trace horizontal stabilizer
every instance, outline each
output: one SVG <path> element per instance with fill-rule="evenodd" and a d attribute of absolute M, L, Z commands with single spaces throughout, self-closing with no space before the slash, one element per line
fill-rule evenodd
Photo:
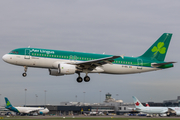
<path fill-rule="evenodd" d="M 164 63 L 151 63 L 151 66 L 154 67 L 161 67 L 159 66 L 170 64 L 175 63 L 177 62 L 166 62 Z"/>

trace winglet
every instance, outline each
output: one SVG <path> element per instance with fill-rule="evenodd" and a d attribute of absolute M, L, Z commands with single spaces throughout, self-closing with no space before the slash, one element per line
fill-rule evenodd
<path fill-rule="evenodd" d="M 123 60 L 124 58 L 124 54 L 120 56 Z"/>

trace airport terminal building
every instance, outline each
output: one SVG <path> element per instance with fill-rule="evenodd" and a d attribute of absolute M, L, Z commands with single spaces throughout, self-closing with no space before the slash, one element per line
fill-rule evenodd
<path fill-rule="evenodd" d="M 94 104 L 78 102 L 61 102 L 60 105 L 25 105 L 28 107 L 46 107 L 48 108 L 50 112 L 47 114 L 52 115 L 89 115 L 123 115 L 129 113 L 139 113 L 133 109 L 135 109 L 135 107 L 133 103 L 123 103 L 123 101 L 121 100 L 116 100 L 113 98 L 112 98 L 110 93 L 108 93 L 105 95 L 105 99 L 103 103 L 94 103 Z M 166 100 L 161 103 L 148 102 L 149 105 L 152 106 L 156 106 L 160 107 L 165 106 L 180 106 L 180 96 L 177 96 L 179 97 L 175 100 Z M 145 103 L 141 103 L 144 105 L 145 107 Z M 2 113 L 4 112 L 3 110 Z"/>
<path fill-rule="evenodd" d="M 44 105 L 39 106 L 33 105 L 35 107 L 46 107 L 50 110 L 49 114 L 52 115 L 78 115 L 85 114 L 96 115 L 100 115 L 99 113 L 103 113 L 101 115 L 123 115 L 129 113 L 138 113 L 138 112 L 133 110 L 135 109 L 134 103 L 125 103 L 121 100 L 117 100 L 111 97 L 112 95 L 109 93 L 108 92 L 105 96 L 105 98 L 104 102 L 100 104 L 101 103 L 89 104 L 91 103 L 73 102 L 61 102 L 60 105 L 48 105 L 44 106 Z M 166 105 L 166 102 L 159 103 L 149 102 L 147 103 L 151 106 L 154 106 L 161 107 Z M 147 104 L 143 103 L 141 103 L 145 106 Z M 32 105 L 31 106 L 32 108 Z"/>
<path fill-rule="evenodd" d="M 121 115 L 125 113 L 133 112 L 131 111 L 133 110 L 128 108 L 135 108 L 134 104 L 132 102 L 131 104 L 123 103 L 123 101 L 121 100 L 116 100 L 113 98 L 112 98 L 110 93 L 107 93 L 105 97 L 105 101 L 104 102 L 100 104 L 100 103 L 93 104 L 77 102 L 61 102 L 60 105 L 45 105 L 47 106 L 41 105 L 27 105 L 25 106 L 34 107 L 46 107 L 50 110 L 49 114 L 56 115 L 74 115 L 87 114 L 96 115 L 100 113 L 104 115 L 110 115 L 108 114 L 115 115 L 113 114 Z"/>

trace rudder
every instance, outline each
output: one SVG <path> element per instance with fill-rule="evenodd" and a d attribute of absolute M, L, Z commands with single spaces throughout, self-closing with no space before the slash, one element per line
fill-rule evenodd
<path fill-rule="evenodd" d="M 159 38 L 146 52 L 141 56 L 139 57 L 144 57 L 148 59 L 162 61 L 164 61 L 169 45 L 172 35 L 171 33 L 164 33 L 163 36 L 162 34 L 160 38 L 159 36 Z"/>
<path fill-rule="evenodd" d="M 132 96 L 134 103 L 136 108 L 144 107 L 138 99 L 134 96 Z"/>
<path fill-rule="evenodd" d="M 12 107 L 12 106 L 9 100 L 7 100 L 9 99 L 5 97 L 6 107 L 7 108 Z"/>

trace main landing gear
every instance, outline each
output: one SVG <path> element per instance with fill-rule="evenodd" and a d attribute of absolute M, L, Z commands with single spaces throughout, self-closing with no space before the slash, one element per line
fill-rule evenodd
<path fill-rule="evenodd" d="M 77 82 L 80 83 L 83 81 L 82 77 L 80 77 L 80 73 L 76 73 L 78 74 Z M 84 78 L 85 83 L 86 82 L 89 82 L 90 81 L 90 77 L 86 75 Z"/>
<path fill-rule="evenodd" d="M 26 71 L 27 73 L 27 66 L 24 66 L 24 70 L 25 72 L 21 75 L 24 77 L 28 76 L 27 75 Z"/>

